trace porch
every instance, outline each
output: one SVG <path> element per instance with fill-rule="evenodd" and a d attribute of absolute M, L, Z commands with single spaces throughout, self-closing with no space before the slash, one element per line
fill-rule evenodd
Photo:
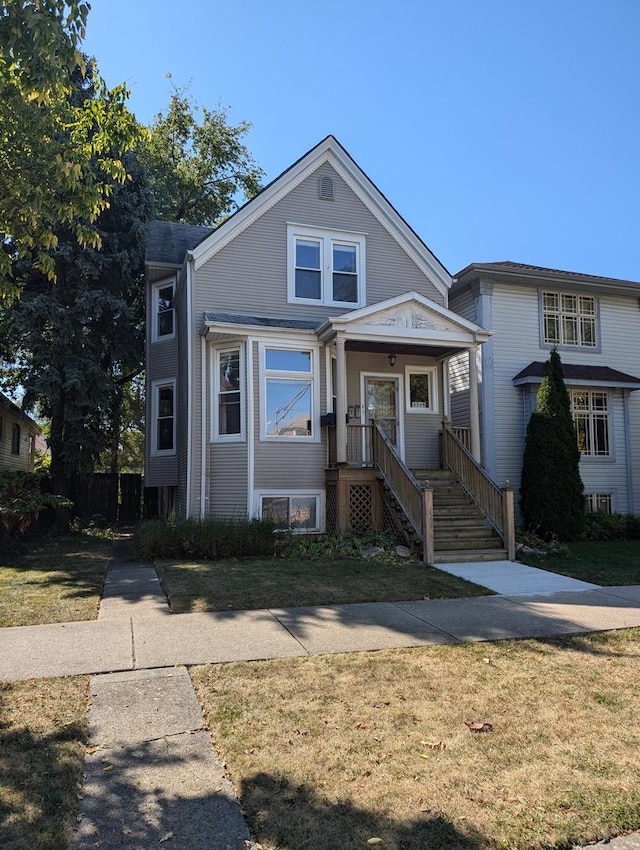
<path fill-rule="evenodd" d="M 444 419 L 440 436 L 441 468 L 428 470 L 409 469 L 399 455 L 384 427 L 389 423 L 347 424 L 346 461 L 338 462 L 335 436 L 329 440 L 329 464 L 326 470 L 326 510 L 328 531 L 390 530 L 402 537 L 407 545 L 420 551 L 425 563 L 515 559 L 515 533 L 513 491 L 510 487 L 499 488 L 473 457 L 469 447 L 471 436 L 468 429 L 454 428 Z"/>

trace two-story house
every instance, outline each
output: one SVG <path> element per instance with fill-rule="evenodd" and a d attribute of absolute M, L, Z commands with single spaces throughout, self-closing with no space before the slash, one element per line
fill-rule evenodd
<path fill-rule="evenodd" d="M 460 271 L 450 292 L 450 306 L 458 313 L 495 331 L 493 336 L 477 355 L 478 393 L 481 412 L 481 457 L 488 474 L 498 482 L 511 481 L 515 488 L 519 486 L 527 422 L 536 404 L 536 395 L 543 376 L 543 366 L 554 346 L 560 353 L 581 452 L 580 472 L 585 488 L 588 510 L 640 513 L 640 393 L 634 392 L 640 389 L 640 283 L 543 268 L 511 262 L 485 264 L 473 264 Z M 452 399 L 452 418 L 455 424 L 469 424 L 469 374 L 467 357 L 461 356 L 451 363 Z"/>
<path fill-rule="evenodd" d="M 337 141 L 330 135 L 215 229 L 163 222 L 150 224 L 147 247 L 147 413 L 146 486 L 157 488 L 161 513 L 193 518 L 211 515 L 269 517 L 280 528 L 304 532 L 393 526 L 421 540 L 426 561 L 513 556 L 514 489 L 519 483 L 526 426 L 550 348 L 560 348 L 583 454 L 582 472 L 591 508 L 621 511 L 640 510 L 640 393 L 639 284 L 505 263 L 468 266 L 455 280 Z"/>
<path fill-rule="evenodd" d="M 418 500 L 409 512 L 418 526 L 426 509 L 408 469 L 432 469 L 440 465 L 440 430 L 449 405 L 447 362 L 453 355 L 471 351 L 470 363 L 491 332 L 447 307 L 452 278 L 440 262 L 334 138 L 328 136 L 215 230 L 161 222 L 150 225 L 147 250 L 148 317 L 147 360 L 148 409 L 146 486 L 159 488 L 161 507 L 180 516 L 233 515 L 270 517 L 279 527 L 312 531 L 379 524 L 383 507 L 377 490 L 382 447 L 387 453 L 387 477 L 406 475 L 412 495 L 399 494 L 400 502 Z M 477 459 L 480 453 L 478 405 L 472 398 L 467 443 Z"/>

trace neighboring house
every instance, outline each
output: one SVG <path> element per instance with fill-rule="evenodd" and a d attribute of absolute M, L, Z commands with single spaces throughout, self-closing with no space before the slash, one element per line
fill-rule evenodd
<path fill-rule="evenodd" d="M 146 486 L 159 488 L 161 505 L 180 516 L 249 515 L 273 518 L 279 527 L 310 531 L 379 525 L 382 508 L 378 492 L 378 456 L 374 460 L 375 422 L 384 430 L 395 475 L 402 466 L 429 470 L 440 466 L 440 430 L 449 405 L 447 362 L 453 355 L 479 349 L 491 332 L 447 308 L 452 277 L 337 141 L 330 135 L 215 230 L 154 221 L 149 230 L 146 259 L 148 311 L 147 366 L 148 410 Z M 478 406 L 471 405 L 468 441 L 475 455 L 479 454 Z"/>
<path fill-rule="evenodd" d="M 35 453 L 35 441 L 40 432 L 38 425 L 7 397 L 0 392 L 0 469 L 9 469 L 33 472 Z"/>
<path fill-rule="evenodd" d="M 636 363 L 640 363 L 639 285 L 509 264 L 468 266 L 455 280 L 336 140 L 330 135 L 216 229 L 163 222 L 150 223 L 147 244 L 147 385 L 146 486 L 158 490 L 160 513 L 195 518 L 209 515 L 269 517 L 280 527 L 306 532 L 393 526 L 421 541 L 425 560 L 461 560 L 465 549 L 493 559 L 504 542 L 503 555 L 513 556 L 513 490 L 519 483 L 525 427 L 551 346 L 561 348 L 584 453 L 583 475 L 592 506 L 626 511 L 640 508 L 640 408 L 632 391 L 640 386 Z M 455 490 L 461 482 L 477 507 L 461 507 L 469 499 Z"/>
<path fill-rule="evenodd" d="M 557 347 L 561 357 L 582 455 L 580 468 L 589 510 L 640 513 L 640 392 L 640 283 L 542 268 L 511 262 L 472 264 L 459 272 L 450 293 L 450 307 L 470 320 L 493 329 L 494 335 L 478 354 L 479 398 L 481 413 L 481 457 L 490 476 L 502 485 L 506 480 L 519 487 L 526 428 L 551 348 Z M 468 357 L 459 357 L 451 365 L 453 424 L 468 425 Z"/>

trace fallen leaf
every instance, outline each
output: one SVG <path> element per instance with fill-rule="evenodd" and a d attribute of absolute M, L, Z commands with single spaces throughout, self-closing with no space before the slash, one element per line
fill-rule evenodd
<path fill-rule="evenodd" d="M 219 787 L 214 788 L 214 793 L 220 793 L 223 791 L 223 787 L 221 786 L 217 786 Z"/>
<path fill-rule="evenodd" d="M 373 838 L 368 839 L 368 844 L 374 846 L 372 845 L 377 845 L 382 844 L 382 839 L 378 837 L 371 837 Z"/>
<path fill-rule="evenodd" d="M 422 758 L 426 760 L 427 759 L 429 759 L 429 755 L 427 754 L 421 753 L 417 754 Z"/>
<path fill-rule="evenodd" d="M 109 764 L 103 768 L 103 772 L 110 771 L 114 769 L 114 765 L 113 764 Z"/>
<path fill-rule="evenodd" d="M 422 746 L 432 749 L 440 749 L 442 750 L 446 748 L 446 744 L 442 741 L 438 741 L 436 742 L 424 740 L 420 742 Z"/>
<path fill-rule="evenodd" d="M 354 728 L 359 729 L 364 729 L 368 728 L 366 723 L 362 722 L 357 722 L 359 723 L 356 723 Z"/>
<path fill-rule="evenodd" d="M 168 832 L 160 838 L 159 843 L 164 843 L 171 840 L 175 837 L 173 832 Z"/>
<path fill-rule="evenodd" d="M 491 723 L 485 722 L 470 722 L 464 721 L 465 725 L 473 732 L 489 732 L 493 731 L 493 727 Z"/>

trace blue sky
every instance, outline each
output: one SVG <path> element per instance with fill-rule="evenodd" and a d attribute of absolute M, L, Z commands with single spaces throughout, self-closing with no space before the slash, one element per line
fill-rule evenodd
<path fill-rule="evenodd" d="M 469 263 L 507 259 L 582 272 L 640 280 L 640 2 L 636 0 L 382 0 L 320 0 L 316 4 L 284 0 L 92 0 L 85 50 L 94 55 L 109 85 L 125 81 L 131 89 L 130 107 L 145 124 L 167 105 L 171 90 L 168 71 L 176 85 L 190 84 L 193 97 L 204 106 L 229 105 L 231 120 L 252 122 L 246 143 L 270 180 L 331 132 L 453 274 Z"/>

